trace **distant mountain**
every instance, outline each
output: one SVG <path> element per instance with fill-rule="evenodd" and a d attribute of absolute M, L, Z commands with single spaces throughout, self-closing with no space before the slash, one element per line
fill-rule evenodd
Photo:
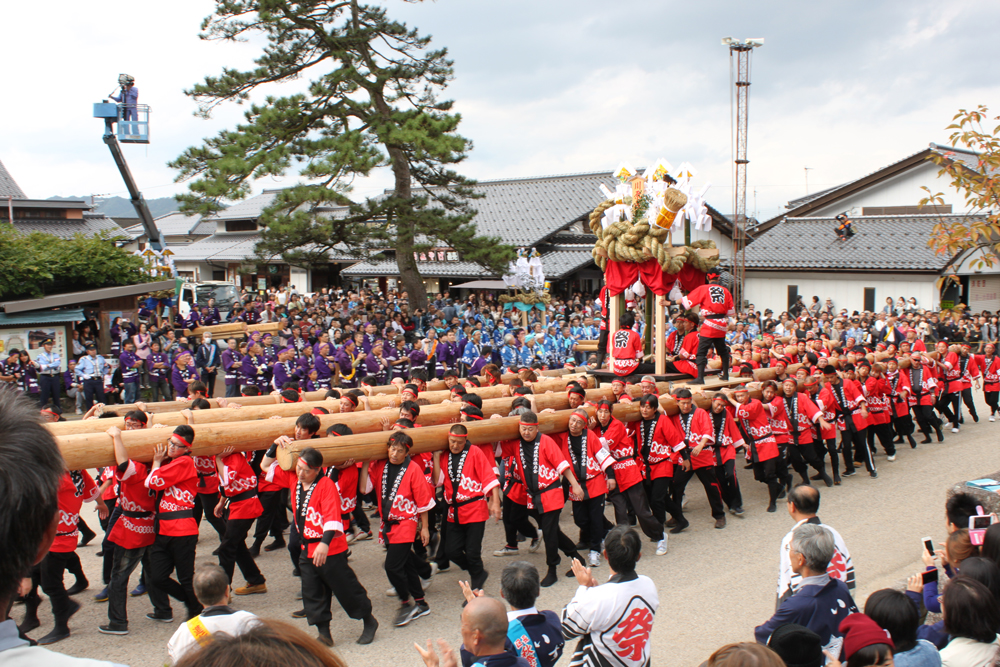
<path fill-rule="evenodd" d="M 138 218 L 137 214 L 129 199 L 118 197 L 109 197 L 100 201 L 94 211 L 112 218 L 122 217 L 127 218 Z M 171 197 L 147 199 L 147 204 L 154 218 L 179 210 L 177 201 Z M 79 200 L 90 201 L 90 196 L 81 197 L 49 197 L 53 200 Z"/>

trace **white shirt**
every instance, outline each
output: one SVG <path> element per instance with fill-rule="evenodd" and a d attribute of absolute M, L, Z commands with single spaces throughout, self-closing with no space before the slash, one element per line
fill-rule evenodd
<path fill-rule="evenodd" d="M 225 633 L 234 637 L 247 631 L 258 619 L 254 614 L 244 611 L 234 611 L 224 606 L 207 607 L 199 617 L 207 630 L 211 633 Z M 177 629 L 169 641 L 167 646 L 170 664 L 174 664 L 181 659 L 188 650 L 197 645 L 196 641 L 189 628 L 187 623 L 182 623 Z"/>
<path fill-rule="evenodd" d="M 789 554 L 790 543 L 795 529 L 810 520 L 804 519 L 795 524 L 782 540 L 779 557 L 779 574 L 776 593 L 777 597 L 776 607 L 780 604 L 781 600 L 797 591 L 803 585 L 801 576 L 792 571 Z M 853 592 L 856 586 L 853 562 L 842 537 L 835 529 L 825 524 L 819 523 L 832 533 L 835 543 L 835 552 L 827 571 L 827 574 L 846 583 L 849 589 Z"/>
<path fill-rule="evenodd" d="M 12 619 L 0 622 L 0 664 L 4 667 L 123 667 L 110 662 L 68 656 L 39 646 L 33 647 L 18 636 L 16 622 Z"/>

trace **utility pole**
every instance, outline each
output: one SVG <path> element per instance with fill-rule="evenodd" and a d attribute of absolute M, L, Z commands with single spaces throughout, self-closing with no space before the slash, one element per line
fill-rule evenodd
<path fill-rule="evenodd" d="M 808 180 L 808 171 L 812 169 L 808 167 L 804 167 L 805 177 L 805 183 L 806 195 L 810 194 L 809 193 Z"/>
<path fill-rule="evenodd" d="M 745 297 L 745 255 L 747 219 L 746 206 L 747 142 L 749 92 L 751 68 L 751 57 L 753 49 L 762 46 L 764 42 L 764 38 L 749 38 L 742 41 L 729 37 L 722 39 L 722 44 L 729 47 L 731 79 L 735 87 L 736 108 L 732 119 L 734 127 L 734 179 L 733 268 L 734 280 L 732 292 L 737 311 L 742 310 Z"/>

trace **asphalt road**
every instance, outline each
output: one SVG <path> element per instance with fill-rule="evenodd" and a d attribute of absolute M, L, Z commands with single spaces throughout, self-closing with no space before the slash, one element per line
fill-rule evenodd
<path fill-rule="evenodd" d="M 753 481 L 750 470 L 739 470 L 746 514 L 742 518 L 730 517 L 726 529 L 714 530 L 706 499 L 696 479 L 689 484 L 687 515 L 693 525 L 681 535 L 670 536 L 668 555 L 655 557 L 653 545 L 645 543 L 639 571 L 657 582 L 661 604 L 652 636 L 654 661 L 659 665 L 695 667 L 717 648 L 730 642 L 753 641 L 753 629 L 773 613 L 780 539 L 793 524 L 781 502 L 777 513 L 766 514 L 766 487 Z M 958 481 L 978 478 L 1000 469 L 997 446 L 1000 423 L 973 423 L 969 417 L 960 434 L 945 433 L 945 442 L 902 448 L 896 461 L 889 464 L 883 452 L 875 458 L 880 477 L 871 480 L 863 471 L 833 489 L 822 488 L 821 520 L 840 530 L 852 555 L 859 583 L 856 598 L 859 607 L 873 590 L 900 585 L 905 577 L 920 570 L 921 538 L 930 534 L 937 542 L 945 537 L 944 501 L 947 487 Z M 374 644 L 364 647 L 354 644 L 362 625 L 349 619 L 335 604 L 332 634 L 347 664 L 357 666 L 376 658 L 376 664 L 421 665 L 412 643 L 440 637 L 457 647 L 462 597 L 457 582 L 464 576 L 453 570 L 436 576 L 427 598 L 433 612 L 404 628 L 391 627 L 397 601 L 384 595 L 388 585 L 382 566 L 382 550 L 374 541 L 355 544 L 352 566 L 368 590 L 381 626 Z M 175 623 L 167 625 L 144 618 L 151 607 L 146 597 L 128 599 L 131 635 L 121 637 L 100 635 L 96 626 L 107 621 L 106 606 L 89 598 L 100 589 L 101 572 L 97 541 L 78 551 L 92 586 L 77 598 L 84 606 L 71 620 L 72 636 L 51 648 L 76 656 L 110 660 L 136 667 L 160 667 L 166 659 L 165 644 L 180 623 L 184 608 L 174 601 Z M 234 598 L 234 605 L 262 616 L 290 620 L 289 613 L 301 606 L 294 596 L 300 582 L 291 576 L 292 567 L 286 550 L 263 554 L 257 561 L 268 580 L 268 594 Z M 486 585 L 487 594 L 499 596 L 499 574 L 507 559 L 492 557 L 491 551 L 503 545 L 502 526 L 490 522 L 484 541 L 484 560 L 492 575 Z M 576 590 L 575 581 L 566 579 L 543 591 L 537 607 L 559 611 Z M 208 560 L 219 540 L 209 525 L 203 522 L 198 562 Z M 31 635 L 40 638 L 52 628 L 51 610 L 46 601 L 39 611 L 43 626 Z M 529 554 L 522 548 L 522 557 L 544 570 L 544 553 Z M 569 510 L 563 510 L 563 530 L 576 537 Z M 88 503 L 83 512 L 92 528 L 98 526 L 96 514 Z M 988 413 L 980 393 L 976 395 L 980 414 Z M 11 614 L 19 621 L 23 612 L 17 605 Z M 569 646 L 560 664 L 566 665 L 573 646 Z M 304 619 L 294 622 L 311 632 Z M 235 586 L 244 584 L 237 569 Z M 597 572 L 599 578 L 608 571 L 604 565 Z"/>

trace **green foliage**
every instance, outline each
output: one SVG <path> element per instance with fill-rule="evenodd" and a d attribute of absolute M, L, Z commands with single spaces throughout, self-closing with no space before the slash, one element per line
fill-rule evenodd
<path fill-rule="evenodd" d="M 938 253 L 953 256 L 962 251 L 976 249 L 980 253 L 973 263 L 976 267 L 991 266 L 1000 258 L 1000 124 L 990 129 L 983 124 L 1000 120 L 1000 117 L 990 118 L 988 108 L 982 104 L 974 110 L 960 110 L 953 118 L 953 123 L 946 128 L 952 131 L 950 142 L 953 147 L 961 146 L 979 153 L 976 169 L 969 168 L 965 163 L 954 159 L 951 153 L 935 154 L 932 159 L 941 167 L 938 175 L 950 177 L 952 186 L 963 194 L 967 210 L 984 217 L 969 221 L 942 221 L 935 225 L 928 245 Z M 929 195 L 920 201 L 921 206 L 944 205 L 944 193 L 933 193 L 926 186 L 922 188 Z"/>
<path fill-rule="evenodd" d="M 263 104 L 250 104 L 243 123 L 183 152 L 171 165 L 180 171 L 178 180 L 191 179 L 190 192 L 179 197 L 183 211 L 209 213 L 220 209 L 220 201 L 247 198 L 253 179 L 296 172 L 302 178 L 298 185 L 281 191 L 259 219 L 265 226 L 255 261 L 264 262 L 279 256 L 289 263 L 302 266 L 325 263 L 329 251 L 365 257 L 393 251 L 412 307 L 426 307 L 427 299 L 412 253 L 441 246 L 457 249 L 464 260 L 478 263 L 491 273 L 503 273 L 515 252 L 494 237 L 478 237 L 473 221 L 474 183 L 451 169 L 466 157 L 472 143 L 457 133 L 460 116 L 451 112 L 453 102 L 436 98 L 454 74 L 445 49 L 430 49 L 430 38 L 388 18 L 384 9 L 350 0 L 218 0 L 215 13 L 202 22 L 202 39 L 242 41 L 252 36 L 265 38 L 266 46 L 247 72 L 228 68 L 186 92 L 199 102 L 199 113 L 207 117 L 217 104 L 248 101 L 251 91 L 309 76 L 308 91 L 282 97 L 268 96 Z M 352 181 L 388 167 L 395 183 L 390 194 L 353 201 Z"/>
<path fill-rule="evenodd" d="M 77 235 L 70 240 L 43 233 L 22 234 L 8 225 L 0 225 L 0 297 L 8 300 L 34 298 L 58 293 L 140 283 L 149 280 L 143 260 L 116 246 L 114 242 L 118 237 L 108 233 L 92 236 Z"/>

